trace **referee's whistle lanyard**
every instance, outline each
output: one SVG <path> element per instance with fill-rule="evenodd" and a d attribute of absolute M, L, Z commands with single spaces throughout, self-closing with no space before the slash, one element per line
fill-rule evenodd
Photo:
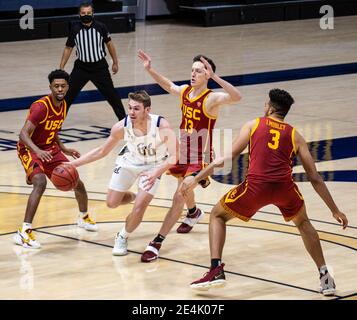
<path fill-rule="evenodd" d="M 85 24 L 91 23 L 93 20 L 93 15 L 80 15 L 79 17 L 81 22 Z"/>

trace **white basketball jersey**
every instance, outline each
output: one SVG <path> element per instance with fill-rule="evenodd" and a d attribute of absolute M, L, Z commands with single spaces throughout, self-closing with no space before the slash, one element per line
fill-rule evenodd
<path fill-rule="evenodd" d="M 162 117 L 158 115 L 149 114 L 151 119 L 151 124 L 146 136 L 137 136 L 134 134 L 133 127 L 130 117 L 126 116 L 124 123 L 124 139 L 127 143 L 128 152 L 123 155 L 123 160 L 127 160 L 132 164 L 138 166 L 146 165 L 151 164 L 159 164 L 163 162 L 168 154 L 167 148 L 164 142 L 161 140 L 159 132 L 160 121 Z"/>

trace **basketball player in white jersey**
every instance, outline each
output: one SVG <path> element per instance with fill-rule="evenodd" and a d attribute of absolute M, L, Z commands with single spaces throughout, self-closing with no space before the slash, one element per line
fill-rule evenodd
<path fill-rule="evenodd" d="M 117 158 L 116 165 L 110 181 L 106 201 L 108 207 L 113 208 L 129 203 L 135 199 L 133 210 L 127 217 L 125 226 L 116 236 L 112 255 L 127 255 L 127 240 L 129 236 L 138 226 L 142 220 L 145 211 L 155 194 L 160 182 L 161 175 L 177 162 L 178 146 L 178 141 L 167 120 L 160 116 L 151 114 L 151 100 L 146 91 L 139 91 L 129 94 L 128 111 L 128 116 L 115 124 L 112 128 L 110 135 L 104 144 L 70 163 L 77 167 L 104 158 L 122 139 L 126 141 L 128 151 Z M 137 179 L 139 191 L 136 195 L 129 190 Z"/>

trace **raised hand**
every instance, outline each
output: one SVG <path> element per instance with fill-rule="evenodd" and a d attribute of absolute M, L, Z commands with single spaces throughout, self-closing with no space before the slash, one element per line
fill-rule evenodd
<path fill-rule="evenodd" d="M 139 51 L 138 49 L 138 55 L 139 59 L 141 59 L 143 63 L 144 68 L 147 70 L 149 70 L 151 67 L 151 59 L 149 55 L 144 52 L 144 51 L 140 49 Z"/>
<path fill-rule="evenodd" d="M 207 60 L 202 57 L 200 58 L 201 62 L 205 65 L 205 71 L 209 78 L 212 78 L 214 76 L 214 72 L 211 66 L 208 62 Z"/>

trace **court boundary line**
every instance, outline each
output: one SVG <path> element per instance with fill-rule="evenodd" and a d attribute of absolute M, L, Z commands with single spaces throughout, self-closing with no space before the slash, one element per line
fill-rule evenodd
<path fill-rule="evenodd" d="M 228 224 L 226 225 L 231 226 L 246 228 L 263 230 L 265 231 L 278 232 L 300 236 L 300 234 L 284 231 L 274 230 L 256 227 L 244 226 L 240 226 Z M 352 250 L 357 251 L 357 249 L 353 247 L 347 245 L 330 240 L 322 239 L 320 237 L 320 241 L 321 241 L 334 244 L 338 246 L 344 247 Z M 356 238 L 349 236 L 340 235 L 335 233 L 330 232 L 317 229 L 315 231 L 327 234 L 334 235 L 346 238 L 350 238 L 354 240 L 357 240 L 357 238 Z M 294 227 L 287 224 L 283 224 L 281 223 L 262 220 L 260 220 L 252 218 L 251 221 L 255 221 L 269 223 L 276 225 L 280 225 L 288 227 Z M 43 195 L 43 197 L 60 198 L 71 199 L 75 200 L 75 198 L 61 196 L 49 195 Z M 153 205 L 149 205 L 153 207 L 164 208 L 168 208 L 163 206 L 157 205 Z M 91 201 L 95 201 L 102 202 L 106 200 L 94 199 L 90 199 Z M 34 228 L 34 230 L 36 230 L 44 227 L 39 227 L 41 228 Z M 22 193 L 9 193 L 11 194 L 20 194 Z M 10 192 L 0 192 L 1 193 L 8 193 Z M 99 223 L 107 223 L 105 222 L 96 222 Z M 198 223 L 201 224 L 209 224 L 207 223 Z M 118 221 L 119 224 L 122 221 Z M 52 226 L 56 228 L 56 225 Z M 10 233 L 10 234 L 15 232 L 17 231 L 15 231 Z M 27 195 L 28 194 L 21 194 L 23 195 Z M 67 224 L 70 225 L 75 225 L 73 224 Z M 145 222 L 149 222 L 151 221 L 147 221 Z M 4 234 L 0 234 L 0 236 L 2 235 Z M 144 222 L 146 221 L 141 221 Z M 163 222 L 162 220 L 161 223 Z"/>
<path fill-rule="evenodd" d="M 341 226 L 340 224 L 326 221 L 309 218 L 310 221 L 337 226 Z M 262 210 L 258 210 L 257 212 L 265 214 L 277 216 L 281 216 L 281 214 Z M 69 197 L 57 195 L 43 195 L 43 197 L 55 197 L 67 199 L 75 199 L 75 197 Z M 30 189 L 33 187 L 27 186 L 22 186 L 4 185 L 0 185 L 0 187 L 14 187 Z M 20 192 L 0 191 L 0 194 L 3 193 L 13 194 L 30 195 L 26 193 Z M 95 194 L 106 195 L 105 192 L 94 191 L 90 191 L 86 190 L 89 195 L 90 193 Z M 205 205 L 214 207 L 216 205 L 202 202 L 196 202 L 196 204 L 201 205 Z M 172 199 L 156 197 L 152 198 L 158 200 L 172 201 Z M 258 221 L 269 222 L 271 221 L 260 220 L 252 217 L 251 221 Z M 88 198 L 88 200 L 95 201 L 106 201 L 99 199 L 92 199 Z M 271 223 L 284 225 L 288 226 L 290 225 L 277 222 L 271 222 Z M 56 191 L 56 188 L 46 188 L 46 190 Z M 357 230 L 357 227 L 348 225 L 348 228 L 355 229 Z M 156 207 L 169 208 L 163 206 L 155 205 L 149 205 Z M 210 214 L 210 212 L 205 212 L 206 214 Z M 352 237 L 352 239 L 357 239 L 357 238 Z M 322 232 L 326 232 L 321 230 L 320 230 Z M 349 235 L 345 237 L 350 237 Z M 334 234 L 337 235 L 339 234 Z M 343 235 L 338 235 L 341 236 Z"/>
<path fill-rule="evenodd" d="M 300 234 L 291 232 L 271 229 L 258 227 L 245 226 L 243 225 L 241 226 L 237 225 L 227 224 L 227 226 L 232 227 L 234 227 L 252 229 L 281 233 L 298 236 L 302 237 L 301 236 Z M 38 231 L 44 228 L 54 228 L 59 227 L 74 226 L 77 224 L 73 223 L 68 223 L 70 224 L 63 224 L 48 226 L 44 226 L 36 228 L 33 228 L 34 231 Z M 321 239 L 320 237 L 320 241 L 322 241 L 346 248 L 355 251 L 357 251 L 357 249 L 353 247 L 340 243 L 329 240 Z M 116 223 L 124 223 L 125 221 L 121 221 L 117 220 L 119 221 L 102 221 L 96 222 L 97 224 Z M 0 237 L 3 236 L 16 233 L 18 231 L 13 231 L 11 232 L 3 233 L 1 234 L 0 232 Z M 164 221 L 147 221 L 143 220 L 142 223 L 161 223 Z M 197 224 L 204 225 L 209 225 L 209 223 L 205 222 L 200 222 Z M 155 207 L 164 208 L 166 207 L 156 206 L 152 206 Z M 318 230 L 317 231 L 323 232 L 325 231 Z M 95 200 L 98 201 L 102 201 L 100 200 Z M 176 223 L 180 223 L 179 221 Z M 266 222 L 269 223 L 271 222 Z"/>
<path fill-rule="evenodd" d="M 332 300 L 341 300 L 349 298 L 354 297 L 356 296 L 357 298 L 357 292 L 344 296 L 340 297 L 338 297 L 335 299 Z"/>

